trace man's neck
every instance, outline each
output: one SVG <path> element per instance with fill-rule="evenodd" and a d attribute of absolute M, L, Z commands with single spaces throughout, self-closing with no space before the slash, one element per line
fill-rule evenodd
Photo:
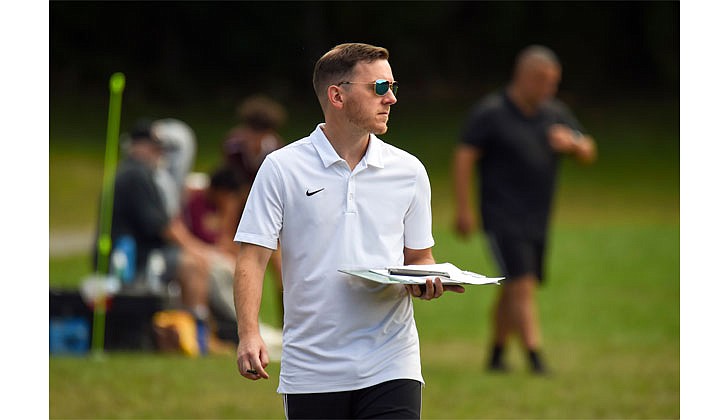
<path fill-rule="evenodd" d="M 506 89 L 506 93 L 511 101 L 514 103 L 523 114 L 529 117 L 535 115 L 538 111 L 538 105 L 530 102 L 526 98 L 515 86 L 511 85 Z"/>
<path fill-rule="evenodd" d="M 328 121 L 321 127 L 324 134 L 338 155 L 347 162 L 352 171 L 361 160 L 365 154 L 369 143 L 369 133 L 356 131 L 352 131 L 350 126 L 338 124 L 335 122 Z"/>

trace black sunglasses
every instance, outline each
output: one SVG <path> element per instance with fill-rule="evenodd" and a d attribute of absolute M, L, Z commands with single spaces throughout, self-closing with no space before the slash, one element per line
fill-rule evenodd
<path fill-rule="evenodd" d="M 374 90 L 377 96 L 384 96 L 391 89 L 393 93 L 396 97 L 398 89 L 398 81 L 390 82 L 384 79 L 379 79 L 374 82 L 352 82 L 346 81 L 338 83 L 337 85 L 348 84 L 367 84 L 374 85 Z"/>

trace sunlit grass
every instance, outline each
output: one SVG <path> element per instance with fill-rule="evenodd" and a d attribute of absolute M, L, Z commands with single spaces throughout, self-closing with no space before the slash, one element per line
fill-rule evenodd
<path fill-rule="evenodd" d="M 465 294 L 451 294 L 432 302 L 414 302 L 425 378 L 423 418 L 676 418 L 680 416 L 679 139 L 674 123 L 659 114 L 615 113 L 587 113 L 585 122 L 600 143 L 600 161 L 589 169 L 565 161 L 554 207 L 553 229 L 549 241 L 546 284 L 538 291 L 545 357 L 554 374 L 547 378 L 535 378 L 528 373 L 523 354 L 515 340 L 508 345 L 506 359 L 514 369 L 509 375 L 487 375 L 482 369 L 489 334 L 491 306 L 498 292 L 498 286 L 468 287 Z M 103 361 L 82 357 L 49 357 L 49 418 L 283 418 L 282 402 L 276 393 L 278 364 L 270 365 L 271 381 L 243 381 L 237 374 L 233 357 L 186 358 L 146 353 L 109 353 Z M 422 112 L 404 108 L 386 138 L 421 158 L 431 175 L 436 259 L 490 275 L 498 275 L 481 233 L 464 242 L 452 233 L 453 201 L 449 175 L 450 156 L 461 118 L 452 108 L 450 113 Z M 64 128 L 58 138 L 51 132 L 50 179 L 50 231 L 94 228 L 103 149 L 83 138 L 73 147 L 63 146 L 82 129 Z M 49 285 L 74 289 L 90 269 L 90 256 L 87 252 L 49 259 Z M 226 129 L 229 118 L 190 113 L 188 118 L 202 127 L 199 169 L 213 166 L 217 156 L 217 135 Z M 265 323 L 277 322 L 272 287 L 266 281 L 261 317 Z M 304 119 L 295 122 L 287 134 L 304 136 L 314 127 Z"/>

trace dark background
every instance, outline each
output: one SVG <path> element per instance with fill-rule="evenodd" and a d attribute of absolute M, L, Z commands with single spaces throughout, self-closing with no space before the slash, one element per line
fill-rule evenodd
<path fill-rule="evenodd" d="M 432 100 L 472 99 L 487 90 L 503 85 L 508 79 L 516 51 L 534 42 L 549 46 L 560 56 L 565 72 L 560 92 L 573 103 L 592 104 L 634 100 L 676 100 L 679 95 L 679 2 L 483 2 L 477 1 L 421 2 L 51 2 L 49 6 L 50 95 L 51 105 L 65 98 L 106 97 L 110 73 L 124 71 L 128 80 L 124 101 L 168 104 L 235 100 L 250 92 L 265 92 L 285 102 L 315 104 L 310 80 L 315 61 L 330 48 L 341 42 L 365 42 L 389 48 L 395 77 L 409 98 Z"/>

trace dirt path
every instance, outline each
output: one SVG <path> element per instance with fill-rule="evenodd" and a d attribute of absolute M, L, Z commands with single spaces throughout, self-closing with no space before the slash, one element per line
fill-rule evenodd
<path fill-rule="evenodd" d="M 74 230 L 56 230 L 49 233 L 49 257 L 62 257 L 91 252 L 94 235 L 92 231 Z"/>

